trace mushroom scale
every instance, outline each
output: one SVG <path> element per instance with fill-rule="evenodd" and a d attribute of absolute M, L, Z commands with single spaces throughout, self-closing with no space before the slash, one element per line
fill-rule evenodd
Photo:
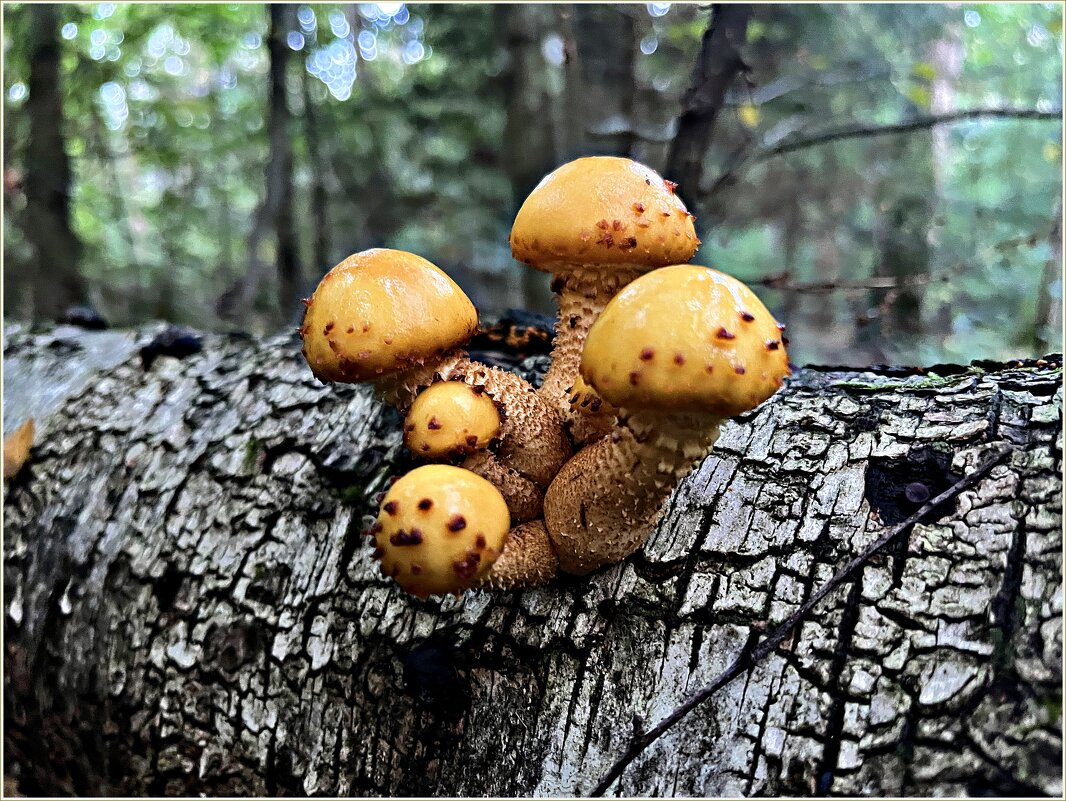
<path fill-rule="evenodd" d="M 722 421 L 753 408 L 771 396 L 790 372 L 779 326 L 758 298 L 739 281 L 709 268 L 676 264 L 639 277 L 612 300 L 589 333 L 582 356 L 581 375 L 605 400 L 619 407 L 617 431 L 581 450 L 562 468 L 545 495 L 544 518 L 563 571 L 581 573 L 618 561 L 640 546 L 650 533 L 665 499 L 715 443 Z"/>
<path fill-rule="evenodd" d="M 375 543 L 374 557 L 380 560 L 380 573 L 395 580 L 405 590 L 421 598 L 459 592 L 477 585 L 486 575 L 503 550 L 510 527 L 510 517 L 503 497 L 491 483 L 467 470 L 449 465 L 426 465 L 413 470 L 394 483 L 385 496 L 376 522 L 370 531 Z"/>

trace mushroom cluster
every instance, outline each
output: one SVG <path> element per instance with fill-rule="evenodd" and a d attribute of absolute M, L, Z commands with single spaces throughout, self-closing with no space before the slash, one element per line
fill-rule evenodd
<path fill-rule="evenodd" d="M 728 275 L 689 262 L 698 247 L 693 218 L 667 181 L 645 166 L 624 158 L 590 157 L 567 163 L 544 178 L 521 207 L 509 238 L 515 259 L 552 274 L 559 307 L 551 366 L 539 390 L 509 372 L 471 361 L 463 349 L 478 327 L 477 311 L 461 289 L 439 268 L 417 255 L 381 248 L 352 255 L 329 272 L 309 299 L 300 332 L 311 371 L 323 381 L 370 382 L 378 396 L 404 413 L 404 442 L 414 457 L 435 463 L 412 470 L 389 489 L 370 534 L 382 573 L 416 596 L 461 592 L 475 586 L 503 589 L 543 585 L 560 571 L 579 575 L 619 561 L 643 545 L 674 486 L 711 450 L 723 421 L 756 407 L 776 392 L 790 372 L 782 327 L 748 287 Z"/>

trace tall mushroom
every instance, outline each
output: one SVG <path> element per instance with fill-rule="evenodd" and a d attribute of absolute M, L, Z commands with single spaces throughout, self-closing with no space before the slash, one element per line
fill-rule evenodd
<path fill-rule="evenodd" d="M 309 299 L 301 331 L 304 355 L 315 375 L 326 382 L 370 382 L 380 398 L 406 413 L 422 390 L 442 380 L 459 380 L 484 391 L 502 413 L 496 451 L 475 453 L 468 460 L 470 469 L 496 482 L 512 505 L 516 521 L 539 515 L 541 494 L 571 452 L 558 415 L 527 383 L 514 374 L 469 360 L 463 348 L 478 327 L 477 313 L 467 296 L 441 269 L 415 254 L 389 249 L 371 249 L 348 257 L 327 273 Z"/>
<path fill-rule="evenodd" d="M 699 246 L 691 215 L 673 190 L 675 185 L 642 164 L 620 157 L 584 157 L 563 165 L 545 177 L 524 202 L 517 215 L 509 238 L 514 259 L 554 275 L 553 289 L 558 295 L 559 309 L 551 366 L 539 391 L 560 413 L 576 442 L 584 442 L 606 432 L 613 423 L 613 416 L 579 406 L 573 409 L 568 393 L 577 379 L 581 350 L 588 330 L 616 292 L 640 274 L 659 267 L 689 261 Z"/>
<path fill-rule="evenodd" d="M 612 300 L 589 332 L 581 360 L 581 375 L 596 392 L 619 409 L 619 426 L 612 434 L 584 448 L 565 464 L 545 494 L 544 519 L 562 571 L 581 574 L 622 559 L 641 545 L 651 532 L 663 501 L 717 440 L 721 422 L 756 407 L 776 391 L 790 372 L 780 327 L 754 293 L 739 280 L 702 266 L 680 265 L 661 269 L 634 280 Z"/>

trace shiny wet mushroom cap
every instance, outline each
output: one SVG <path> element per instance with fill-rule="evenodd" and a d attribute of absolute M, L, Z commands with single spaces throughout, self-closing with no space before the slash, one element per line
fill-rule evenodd
<path fill-rule="evenodd" d="M 478 327 L 477 313 L 471 301 L 447 274 L 425 259 L 408 252 L 379 248 L 353 254 L 329 271 L 309 299 L 301 331 L 305 357 L 315 375 L 326 381 L 347 382 L 365 381 L 422 364 L 466 343 Z"/>
<path fill-rule="evenodd" d="M 414 455 L 428 459 L 434 459 L 467 454 L 486 448 L 500 433 L 501 419 L 495 403 L 481 386 L 472 386 L 460 381 L 438 382 L 420 393 L 410 408 L 404 423 L 404 442 Z"/>
<path fill-rule="evenodd" d="M 628 409 L 709 413 L 721 418 L 732 417 L 755 407 L 776 392 L 790 371 L 779 325 L 756 295 L 740 281 L 710 268 L 694 265 L 675 265 L 644 275 L 627 286 L 612 300 L 590 331 L 582 354 L 581 374 L 609 402 Z"/>
<path fill-rule="evenodd" d="M 504 548 L 510 526 L 508 509 L 500 493 L 490 482 L 467 470 L 449 465 L 427 465 L 411 471 L 394 483 L 385 496 L 375 525 L 371 530 L 375 544 L 374 557 L 379 559 L 382 574 L 395 580 L 405 590 L 419 597 L 460 592 L 477 584 L 487 573 Z"/>
<path fill-rule="evenodd" d="M 559 273 L 555 263 L 633 265 L 645 270 L 660 266 L 684 262 L 691 258 L 699 244 L 693 224 L 693 217 L 673 190 L 674 185 L 643 164 L 621 157 L 594 156 L 577 159 L 561 166 L 543 178 L 520 208 L 510 235 L 513 258 L 543 270 Z"/>

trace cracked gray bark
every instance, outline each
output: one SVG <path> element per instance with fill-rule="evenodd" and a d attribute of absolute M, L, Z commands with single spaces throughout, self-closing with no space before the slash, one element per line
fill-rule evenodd
<path fill-rule="evenodd" d="M 651 542 L 624 563 L 584 578 L 564 578 L 543 589 L 418 602 L 378 576 L 360 534 L 374 496 L 403 464 L 397 418 L 360 388 L 319 386 L 302 363 L 295 338 L 206 337 L 203 352 L 182 360 L 162 356 L 145 372 L 135 350 L 152 332 L 21 332 L 5 331 L 5 425 L 9 430 L 32 412 L 40 433 L 29 464 L 5 489 L 5 769 L 28 794 L 579 795 L 589 790 L 626 748 L 636 720 L 650 727 L 727 665 L 762 629 L 784 619 L 848 558 L 919 506 L 922 492 L 937 493 L 1000 442 L 1015 448 L 1005 464 L 921 525 L 820 606 L 781 649 L 722 690 L 639 757 L 611 790 L 622 795 L 926 794 L 1062 795 L 1061 361 L 939 370 L 940 377 L 804 370 L 758 412 L 727 425 L 714 452 L 674 495 Z"/>

